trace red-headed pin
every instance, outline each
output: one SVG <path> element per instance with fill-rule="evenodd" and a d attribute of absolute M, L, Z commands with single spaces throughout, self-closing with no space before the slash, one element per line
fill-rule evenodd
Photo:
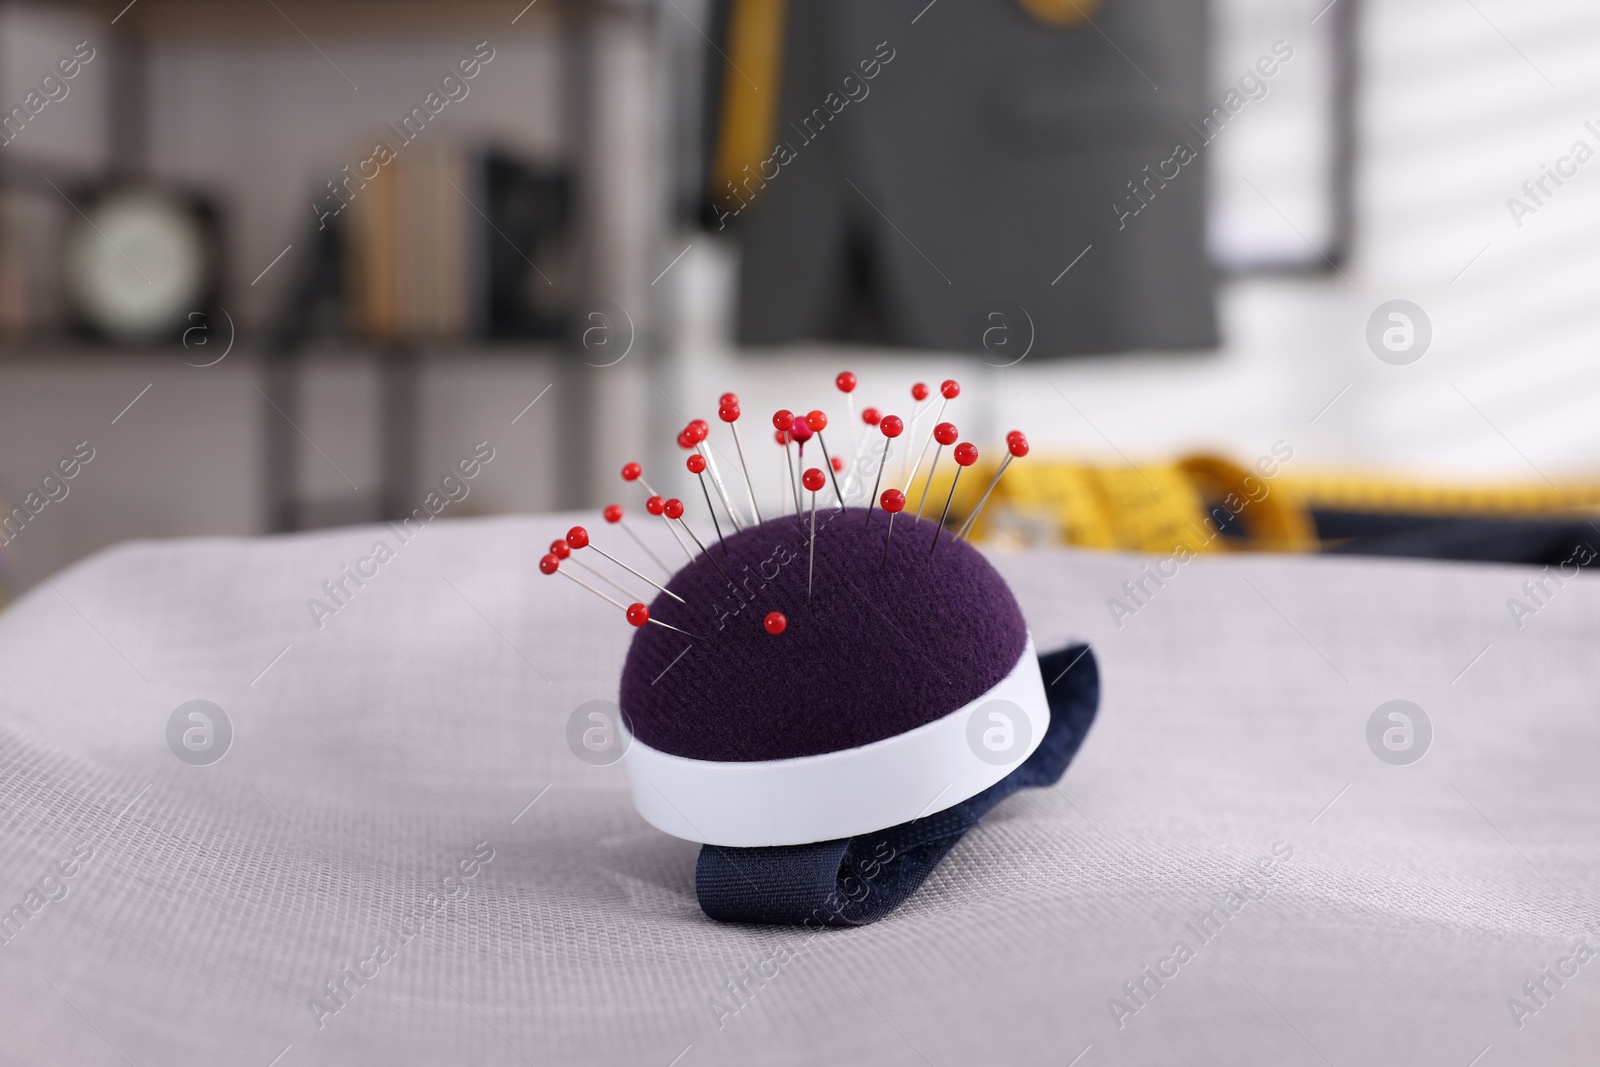
<path fill-rule="evenodd" d="M 541 558 L 539 565 L 541 573 L 545 575 L 560 574 L 597 596 L 623 611 L 629 623 L 637 628 L 651 622 L 703 642 L 704 638 L 651 618 L 648 607 L 642 603 L 623 604 L 566 571 L 560 568 L 561 560 L 552 552 Z"/>
<path fill-rule="evenodd" d="M 885 439 L 884 448 L 880 458 L 880 464 L 871 497 L 868 502 L 866 525 L 870 528 L 870 522 L 875 510 L 871 505 L 872 500 L 877 499 L 885 464 L 890 450 L 890 441 L 900 435 L 904 428 L 903 420 L 894 414 L 882 417 L 876 424 Z"/>
<path fill-rule="evenodd" d="M 680 596 L 592 544 L 587 529 L 582 526 L 575 526 L 567 533 L 566 542 L 574 550 L 588 548 L 669 596 L 681 603 L 687 603 Z"/>
<path fill-rule="evenodd" d="M 664 572 L 671 574 L 673 570 L 657 557 L 651 549 L 647 546 L 624 520 L 624 509 L 618 504 L 610 504 L 603 510 L 603 516 L 608 523 L 618 525 Z"/>
<path fill-rule="evenodd" d="M 943 448 L 956 443 L 959 437 L 959 431 L 953 423 L 943 422 L 935 426 L 933 436 L 938 445 L 928 472 L 919 501 L 917 516 L 920 519 L 928 492 Z"/>
<path fill-rule="evenodd" d="M 852 458 L 859 456 L 860 445 L 857 433 L 856 414 L 853 401 L 853 394 L 858 384 L 858 377 L 850 371 L 841 371 L 835 378 L 836 389 L 845 394 L 848 416 L 847 423 L 851 439 L 852 449 Z"/>
<path fill-rule="evenodd" d="M 560 574 L 597 596 L 623 611 L 629 622 L 635 626 L 641 626 L 650 621 L 698 640 L 705 640 L 695 635 L 650 618 L 647 606 L 641 603 L 623 604 L 561 568 L 561 560 L 552 552 L 541 558 L 539 568 L 542 574 L 547 575 Z"/>
<path fill-rule="evenodd" d="M 911 388 L 911 395 L 914 402 L 908 422 L 909 436 L 907 444 L 917 436 L 917 428 L 925 409 L 924 405 L 930 394 L 930 389 L 925 383 L 917 382 Z M 907 477 L 906 491 L 910 489 L 910 480 L 914 478 L 914 472 L 908 474 L 910 463 L 909 447 L 902 460 L 899 475 Z"/>
<path fill-rule="evenodd" d="M 962 442 L 954 448 L 953 456 L 958 466 L 941 518 L 935 529 L 930 552 L 930 558 L 936 550 L 939 540 L 939 535 L 943 530 L 943 525 L 948 514 L 951 502 L 962 471 L 978 460 L 978 448 L 970 442 Z"/>
<path fill-rule="evenodd" d="M 737 426 L 741 411 L 736 394 L 730 392 L 722 395 L 718 417 L 728 425 L 733 434 L 742 469 L 747 485 L 748 494 L 753 513 L 758 524 L 763 521 L 760 515 L 753 484 L 742 448 L 742 443 Z"/>
<path fill-rule="evenodd" d="M 828 466 L 828 475 L 831 479 L 840 511 L 844 510 L 845 506 L 844 500 L 837 481 L 837 470 L 829 453 L 822 435 L 822 431 L 828 424 L 827 414 L 820 410 L 814 410 L 805 415 L 805 424 L 816 436 Z"/>
<path fill-rule="evenodd" d="M 686 459 L 686 468 L 698 477 L 712 518 L 719 542 L 723 547 L 725 556 L 727 551 L 725 541 L 720 531 L 720 524 L 717 519 L 709 490 L 706 484 L 704 474 L 707 468 L 707 463 L 703 454 L 697 452 Z"/>
<path fill-rule="evenodd" d="M 665 499 L 658 495 L 653 495 L 647 499 L 645 506 L 647 512 L 654 516 L 660 517 L 684 552 L 688 561 L 692 563 L 694 559 L 694 553 L 690 551 L 675 527 L 665 514 Z"/>
<path fill-rule="evenodd" d="M 563 539 L 558 539 L 550 543 L 549 554 L 564 562 L 569 561 L 580 567 L 629 598 L 633 598 L 636 594 L 631 590 L 572 556 L 571 546 Z"/>
<path fill-rule="evenodd" d="M 891 488 L 884 491 L 880 498 L 881 507 L 890 514 L 888 530 L 886 537 L 884 555 L 880 568 L 886 565 L 895 517 L 904 509 L 906 501 L 904 493 L 897 489 Z"/>
<path fill-rule="evenodd" d="M 789 485 L 798 514 L 801 510 L 799 504 L 798 486 L 795 477 L 793 462 L 793 456 L 789 450 L 790 435 L 787 431 L 774 429 L 774 440 L 783 450 L 783 460 L 784 466 L 783 483 Z M 788 498 L 783 497 L 780 490 L 780 498 L 787 502 Z"/>
<path fill-rule="evenodd" d="M 637 481 L 652 496 L 656 495 L 655 491 L 644 478 L 642 472 L 642 466 L 636 462 L 629 462 L 624 465 L 621 471 L 621 475 L 624 481 L 633 482 Z"/>
<path fill-rule="evenodd" d="M 787 480 L 790 486 L 797 516 L 803 524 L 803 508 L 800 501 L 799 487 L 793 454 L 788 450 L 790 442 L 796 440 L 793 431 L 797 420 L 794 414 L 787 409 L 780 409 L 773 414 L 772 421 L 775 431 L 775 438 L 784 451 L 785 466 Z"/>
<path fill-rule="evenodd" d="M 878 426 L 883 415 L 877 407 L 869 407 L 863 409 L 861 416 L 863 423 L 870 426 Z"/>
<path fill-rule="evenodd" d="M 808 605 L 810 604 L 814 572 L 816 500 L 816 493 L 826 485 L 826 479 L 821 470 L 817 468 L 809 468 L 803 475 L 804 487 L 812 493 L 811 504 L 808 572 Z"/>
<path fill-rule="evenodd" d="M 1014 459 L 1026 456 L 1030 449 L 1025 435 L 1018 429 L 1007 434 L 1007 443 L 1008 453 L 1000 465 L 977 505 L 955 534 L 957 539 L 964 539 L 974 526 L 978 516 L 1007 468 Z"/>
<path fill-rule="evenodd" d="M 786 617 L 781 612 L 773 611 L 766 615 L 763 622 L 764 629 L 770 634 L 775 636 L 783 633 L 787 625 Z"/>
<path fill-rule="evenodd" d="M 944 380 L 940 387 L 941 401 L 935 417 L 935 430 L 939 425 L 949 401 L 960 395 L 960 386 L 954 379 Z M 934 441 L 935 434 L 931 432 L 925 442 L 910 476 L 903 487 L 908 493 L 929 447 Z"/>
<path fill-rule="evenodd" d="M 808 424 L 804 415 L 796 415 L 789 431 L 790 438 L 797 444 L 796 474 L 804 473 L 804 445 L 815 436 Z M 799 523 L 803 533 L 804 527 L 804 507 L 803 502 L 800 506 L 800 518 Z M 801 487 L 797 484 L 797 498 Z"/>
<path fill-rule="evenodd" d="M 705 639 L 652 617 L 646 604 L 636 602 L 626 607 L 625 612 L 628 622 L 635 627 L 641 627 L 647 624 L 654 624 L 704 642 Z"/>
<path fill-rule="evenodd" d="M 667 519 L 674 520 L 688 533 L 707 560 L 711 563 L 728 584 L 733 584 L 717 562 L 684 519 L 685 508 L 681 500 L 674 498 L 669 498 L 664 503 L 664 514 Z"/>
<path fill-rule="evenodd" d="M 541 573 L 548 576 L 559 573 L 587 590 L 619 608 L 626 610 L 626 606 L 561 568 L 562 559 L 552 552 L 541 558 L 539 565 Z"/>
<path fill-rule="evenodd" d="M 681 448 L 697 450 L 704 458 L 714 486 L 735 529 L 741 528 L 744 524 L 742 516 L 733 506 L 727 492 L 707 439 L 710 428 L 709 423 L 702 419 L 693 419 L 685 428 L 677 439 Z M 737 404 L 732 406 L 736 418 Z"/>

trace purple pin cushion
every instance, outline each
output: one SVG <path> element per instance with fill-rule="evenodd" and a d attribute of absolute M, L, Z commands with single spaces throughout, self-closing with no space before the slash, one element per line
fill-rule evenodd
<path fill-rule="evenodd" d="M 620 703 L 632 743 L 626 760 L 637 807 L 658 828 L 692 840 L 737 846 L 794 844 L 880 829 L 956 804 L 998 780 L 1032 750 L 1019 747 L 1008 767 L 974 754 L 968 720 L 987 701 L 1004 700 L 1033 718 L 1033 744 L 1042 736 L 1049 715 L 1027 627 L 1008 585 L 978 551 L 940 530 L 934 551 L 935 523 L 900 515 L 885 554 L 888 514 L 830 507 L 818 501 L 813 562 L 809 517 L 783 516 L 732 534 L 674 575 L 666 585 L 687 603 L 657 595 L 650 614 L 703 640 L 650 625 L 635 631 L 621 678 Z M 771 611 L 787 617 L 782 633 L 769 633 L 763 622 Z"/>

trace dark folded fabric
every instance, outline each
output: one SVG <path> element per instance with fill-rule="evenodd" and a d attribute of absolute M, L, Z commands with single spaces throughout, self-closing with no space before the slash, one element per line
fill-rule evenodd
<path fill-rule="evenodd" d="M 1311 514 L 1326 553 L 1440 559 L 1464 561 L 1586 566 L 1594 564 L 1600 539 L 1600 526 L 1580 518 L 1520 519 L 1443 516 L 1314 509 Z"/>
<path fill-rule="evenodd" d="M 1096 660 L 1086 645 L 1076 645 L 1039 657 L 1052 719 L 1040 746 L 1011 774 L 985 791 L 947 810 L 881 831 L 846 839 L 796 846 L 737 848 L 703 845 L 697 864 L 696 885 L 699 902 L 708 917 L 727 922 L 848 926 L 867 925 L 887 915 L 912 895 L 966 832 L 1003 799 L 1022 788 L 1049 786 L 1058 781 L 1081 745 L 1095 717 L 1099 699 L 1099 678 Z"/>

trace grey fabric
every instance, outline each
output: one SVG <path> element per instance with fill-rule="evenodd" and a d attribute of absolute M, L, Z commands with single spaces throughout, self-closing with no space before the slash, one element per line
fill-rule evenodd
<path fill-rule="evenodd" d="M 1102 665 L 1100 720 L 1061 785 L 1012 797 L 964 839 L 911 902 L 873 928 L 818 932 L 719 925 L 701 915 L 692 891 L 696 846 L 654 832 L 632 811 L 620 766 L 589 767 L 567 749 L 567 717 L 582 701 L 613 696 L 629 629 L 615 609 L 535 567 L 536 554 L 575 517 L 434 521 L 317 630 L 305 601 L 392 531 L 364 528 L 283 538 L 130 543 L 87 560 L 32 591 L 0 618 L 0 905 L 8 909 L 84 842 L 94 854 L 0 951 L 0 1062 L 24 1064 L 329 1064 L 622 1064 L 981 1063 L 1094 1064 L 1458 1064 L 1558 1064 L 1594 1063 L 1600 960 L 1588 963 L 1517 1029 L 1505 1002 L 1596 931 L 1600 587 L 1588 576 L 1548 591 L 1519 632 L 1506 607 L 1532 569 L 1266 556 L 1188 562 L 1117 629 L 1105 604 L 1149 559 L 1058 551 L 998 557 L 1043 649 L 1087 637 Z M 397 926 L 483 840 L 493 860 L 319 1031 L 307 1002 Z M 196 697 L 217 702 L 237 729 L 231 752 L 210 767 L 180 764 L 164 739 L 171 711 Z M 1393 697 L 1416 701 L 1434 723 L 1432 750 L 1410 767 L 1380 763 L 1365 741 L 1371 711 Z M 1186 932 L 1281 841 L 1294 852 L 1206 945 Z M 1196 952 L 1120 1030 L 1106 1003 L 1181 940 Z"/>
<path fill-rule="evenodd" d="M 1186 123 L 1205 118 L 1206 4 L 1108 0 L 1093 12 L 1094 24 L 1065 29 L 1037 22 L 1014 0 L 938 3 L 910 22 L 924 4 L 864 0 L 812 0 L 790 4 L 776 139 L 795 153 L 753 195 L 736 220 L 742 235 L 739 336 L 744 344 L 770 344 L 805 339 L 862 339 L 945 350 L 975 350 L 991 312 L 1010 313 L 1011 347 L 990 346 L 993 361 L 1019 354 L 1031 334 L 1033 358 L 1145 348 L 1194 349 L 1216 344 L 1211 271 L 1203 245 L 1207 149 Z M 1141 183 L 1181 140 L 1200 149 L 1172 182 L 1152 179 L 1149 206 L 1119 225 L 1113 202 L 1138 207 L 1128 183 Z M 873 79 L 861 82 L 860 62 L 892 54 Z M 851 303 L 871 298 L 884 317 L 873 321 Z M 1061 274 L 1091 243 L 1094 247 L 1066 275 Z"/>

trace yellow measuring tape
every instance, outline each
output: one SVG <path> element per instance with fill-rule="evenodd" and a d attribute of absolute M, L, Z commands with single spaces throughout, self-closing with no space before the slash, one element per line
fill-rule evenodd
<path fill-rule="evenodd" d="M 1320 547 L 1310 510 L 1318 508 L 1428 516 L 1527 518 L 1600 515 L 1600 481 L 1564 487 L 1523 483 L 1454 485 L 1351 472 L 1290 472 L 1268 457 L 1253 470 L 1213 454 L 1195 454 L 1176 461 L 1132 467 L 1088 464 L 1034 456 L 1012 463 L 975 524 L 970 539 L 1017 546 L 1063 543 L 1092 548 L 1168 553 L 1182 546 L 1195 553 L 1235 551 L 1311 551 Z M 976 506 L 996 467 L 986 460 L 962 475 L 950 510 L 956 523 Z M 930 489 L 924 516 L 937 518 L 950 487 L 952 470 L 943 469 Z M 911 500 L 921 495 L 920 478 Z"/>

